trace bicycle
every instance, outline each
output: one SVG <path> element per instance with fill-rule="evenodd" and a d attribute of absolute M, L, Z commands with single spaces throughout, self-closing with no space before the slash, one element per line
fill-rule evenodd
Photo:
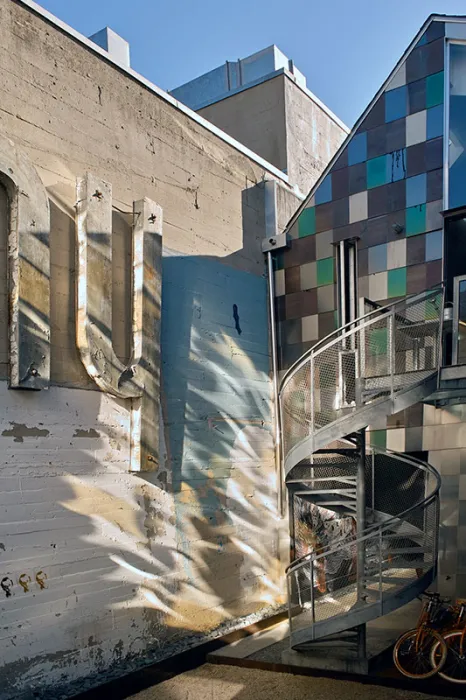
<path fill-rule="evenodd" d="M 451 606 L 451 610 L 456 612 L 456 620 L 450 628 L 444 631 L 442 635 L 447 647 L 447 655 L 445 663 L 439 672 L 440 677 L 447 681 L 458 684 L 466 684 L 466 599 L 456 601 L 456 605 Z M 438 643 L 435 643 L 431 651 L 431 665 L 437 664 L 438 647 Z"/>
<path fill-rule="evenodd" d="M 436 621 L 440 612 L 445 610 L 443 601 L 438 593 L 425 592 L 424 596 L 428 599 L 424 603 L 416 628 L 406 632 L 397 640 L 393 652 L 393 660 L 398 671 L 409 678 L 418 680 L 430 678 L 440 671 L 446 662 L 448 650 L 447 645 L 441 634 L 435 629 Z M 436 654 L 431 654 L 435 644 Z"/>

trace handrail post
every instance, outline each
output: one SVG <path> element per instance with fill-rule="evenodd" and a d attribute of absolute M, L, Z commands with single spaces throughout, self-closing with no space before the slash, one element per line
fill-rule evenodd
<path fill-rule="evenodd" d="M 365 572 L 366 554 L 365 541 L 361 539 L 364 533 L 365 527 L 366 493 L 365 473 L 366 461 L 366 439 L 365 430 L 364 428 L 357 433 L 358 464 L 357 471 L 356 496 L 356 507 L 357 535 L 358 539 L 357 550 L 357 597 L 359 602 L 364 599 L 365 589 Z"/>
<path fill-rule="evenodd" d="M 310 362 L 310 421 L 310 425 L 311 433 L 313 436 L 315 431 L 314 420 L 315 408 L 314 385 L 314 359 L 311 355 Z"/>
<path fill-rule="evenodd" d="M 390 312 L 388 320 L 388 333 L 389 337 L 388 342 L 389 363 L 390 383 L 390 394 L 392 401 L 394 396 L 394 384 L 395 362 L 395 312 L 393 308 Z"/>
<path fill-rule="evenodd" d="M 311 568 L 310 566 L 311 576 L 311 608 L 312 620 L 312 624 L 315 624 L 315 608 L 314 587 L 314 563 L 313 559 L 310 560 Z"/>
<path fill-rule="evenodd" d="M 382 531 L 382 527 L 379 530 L 379 536 L 378 540 L 379 548 L 379 558 L 378 556 L 379 564 L 379 598 L 380 612 L 382 615 L 383 607 L 383 548 Z"/>
<path fill-rule="evenodd" d="M 300 608 L 302 608 L 302 603 L 301 590 L 298 577 L 299 575 L 299 569 L 295 570 L 295 582 L 298 595 L 298 603 Z"/>
<path fill-rule="evenodd" d="M 292 594 L 291 579 L 291 575 L 287 574 L 286 576 L 287 588 L 288 612 L 289 633 L 290 641 L 291 646 L 292 628 Z"/>

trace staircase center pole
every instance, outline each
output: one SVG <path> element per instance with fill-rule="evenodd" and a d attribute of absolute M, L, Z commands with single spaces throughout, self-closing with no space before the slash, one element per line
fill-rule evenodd
<path fill-rule="evenodd" d="M 365 529 L 366 490 L 366 480 L 365 476 L 366 468 L 366 438 L 365 428 L 357 432 L 358 460 L 356 486 L 356 510 L 357 538 L 361 537 Z M 365 567 L 365 542 L 359 542 L 357 548 L 357 579 L 358 601 L 362 600 L 364 595 Z"/>
<path fill-rule="evenodd" d="M 366 434 L 364 428 L 357 432 L 358 459 L 356 489 L 356 504 L 357 538 L 361 537 L 365 529 L 366 495 Z M 365 542 L 358 542 L 357 549 L 357 598 L 358 602 L 363 603 L 365 599 Z M 360 658 L 366 658 L 366 626 L 363 624 L 358 627 L 357 633 L 358 645 L 358 654 Z"/>

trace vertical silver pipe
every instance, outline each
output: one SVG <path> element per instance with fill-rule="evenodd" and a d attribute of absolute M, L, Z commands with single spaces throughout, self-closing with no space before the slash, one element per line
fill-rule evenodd
<path fill-rule="evenodd" d="M 282 471 L 281 448 L 279 401 L 278 367 L 277 354 L 276 326 L 275 303 L 275 285 L 272 255 L 270 251 L 267 254 L 268 289 L 269 301 L 269 314 L 271 334 L 271 345 L 273 385 L 274 426 L 275 463 L 277 483 L 277 508 L 280 518 L 284 518 L 283 505 L 283 486 Z"/>
<path fill-rule="evenodd" d="M 338 258 L 339 278 L 338 283 L 339 303 L 339 307 L 340 316 L 339 320 L 340 326 L 344 326 L 348 320 L 346 314 L 346 303 L 345 290 L 346 286 L 345 275 L 345 245 L 344 241 L 340 241 L 338 248 Z"/>
<path fill-rule="evenodd" d="M 358 457 L 356 493 L 356 505 L 357 537 L 360 538 L 364 535 L 365 524 L 366 492 L 365 476 L 366 450 L 366 441 L 365 428 L 357 432 Z M 359 541 L 357 547 L 357 595 L 359 601 L 363 598 L 365 591 L 365 541 Z"/>

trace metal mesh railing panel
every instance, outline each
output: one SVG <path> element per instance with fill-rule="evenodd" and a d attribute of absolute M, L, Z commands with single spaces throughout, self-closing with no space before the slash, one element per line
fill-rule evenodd
<path fill-rule="evenodd" d="M 374 489 L 367 488 L 366 515 L 372 507 L 372 499 L 377 521 L 360 534 L 356 530 L 356 519 L 347 512 L 339 515 L 321 507 L 311 497 L 303 506 L 303 497 L 294 495 L 294 512 L 295 542 L 300 542 L 296 556 L 308 556 L 288 572 L 290 607 L 291 641 L 295 632 L 311 625 L 345 615 L 351 610 L 374 604 L 379 605 L 382 611 L 385 598 L 399 593 L 407 586 L 415 582 L 435 566 L 437 559 L 439 489 L 439 477 L 432 468 L 409 457 L 377 450 L 369 451 L 366 460 L 366 479 L 373 479 Z M 311 534 L 310 538 L 298 529 L 304 524 Z M 320 482 L 330 487 L 334 481 Z M 328 464 L 327 473 L 332 470 Z M 335 484 L 343 485 L 336 479 Z"/>
<path fill-rule="evenodd" d="M 284 458 L 298 444 L 346 415 L 356 412 L 365 405 L 406 390 L 422 381 L 438 369 L 440 355 L 443 290 L 439 288 L 401 301 L 357 320 L 336 332 L 317 345 L 285 376 L 280 393 L 280 402 Z"/>

